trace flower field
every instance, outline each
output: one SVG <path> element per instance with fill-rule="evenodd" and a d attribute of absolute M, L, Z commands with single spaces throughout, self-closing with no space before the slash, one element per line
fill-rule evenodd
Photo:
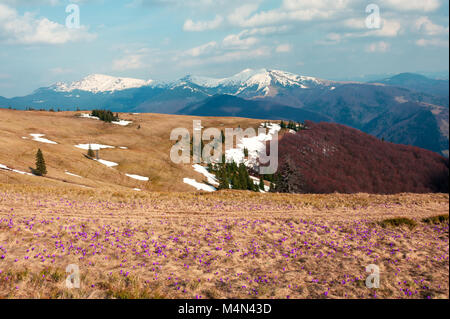
<path fill-rule="evenodd" d="M 438 194 L 366 195 L 282 195 L 228 191 L 211 194 L 155 193 L 124 194 L 51 188 L 0 185 L 0 298 L 294 298 L 449 298 L 449 233 L 448 217 L 424 219 L 448 213 L 448 195 Z M 81 288 L 66 288 L 66 266 L 76 263 L 80 270 Z M 368 274 L 365 269 L 370 263 L 380 267 L 380 288 L 368 289 L 364 282 Z M 385 222 L 400 217 L 412 221 L 409 225 Z"/>

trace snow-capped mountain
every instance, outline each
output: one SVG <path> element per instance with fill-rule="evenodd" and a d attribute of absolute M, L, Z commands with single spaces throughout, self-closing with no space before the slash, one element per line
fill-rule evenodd
<path fill-rule="evenodd" d="M 174 86 L 185 86 L 191 84 L 207 89 L 217 89 L 221 91 L 216 93 L 226 93 L 235 95 L 239 95 L 243 94 L 247 96 L 265 96 L 274 94 L 274 87 L 281 87 L 288 88 L 293 87 L 305 89 L 312 88 L 316 88 L 319 86 L 329 86 L 331 82 L 319 79 L 313 77 L 297 75 L 292 73 L 278 70 L 259 69 L 255 70 L 251 69 L 246 69 L 232 76 L 224 78 L 215 78 L 189 75 L 171 84 Z"/>
<path fill-rule="evenodd" d="M 85 91 L 93 93 L 106 92 L 111 92 L 124 90 L 132 88 L 137 88 L 150 85 L 155 81 L 151 80 L 144 80 L 131 78 L 127 78 L 115 77 L 106 75 L 98 74 L 92 74 L 78 81 L 70 83 L 59 82 L 55 84 L 51 87 L 54 91 L 61 92 L 71 92 L 75 90 Z"/>
<path fill-rule="evenodd" d="M 82 109 L 109 109 L 115 112 L 129 112 L 197 115 L 212 116 L 236 116 L 253 118 L 328 121 L 348 125 L 393 142 L 415 145 L 448 155 L 448 91 L 436 90 L 436 85 L 448 87 L 448 83 L 442 83 L 408 75 L 380 81 L 384 86 L 378 83 L 336 82 L 300 75 L 278 70 L 260 69 L 246 69 L 230 77 L 216 78 L 191 75 L 172 82 L 159 82 L 94 74 L 72 83 L 60 83 L 38 89 L 29 95 L 7 99 L 0 97 L 0 108 L 69 110 Z M 424 91 L 425 85 L 428 91 Z"/>

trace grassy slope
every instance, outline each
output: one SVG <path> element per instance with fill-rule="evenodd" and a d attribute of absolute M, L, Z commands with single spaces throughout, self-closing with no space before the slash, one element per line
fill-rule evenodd
<path fill-rule="evenodd" d="M 170 149 L 175 142 L 169 140 L 171 129 L 183 126 L 192 132 L 192 119 L 201 119 L 203 127 L 235 127 L 239 125 L 243 128 L 259 126 L 262 121 L 237 118 L 208 118 L 155 114 L 120 114 L 121 119 L 133 120 L 133 124 L 125 127 L 95 120 L 75 117 L 76 112 L 59 112 L 17 111 L 0 109 L 0 163 L 9 167 L 28 172 L 35 166 L 35 155 L 38 148 L 42 149 L 47 165 L 48 174 L 46 178 L 32 177 L 1 171 L 0 182 L 7 183 L 43 184 L 61 187 L 68 183 L 82 185 L 89 187 L 120 190 L 136 188 L 151 191 L 196 191 L 193 187 L 183 183 L 183 177 L 195 178 L 199 182 L 205 178 L 194 171 L 191 165 L 175 165 L 170 160 Z M 120 165 L 112 169 L 93 161 L 86 159 L 82 154 L 87 152 L 74 147 L 75 144 L 97 143 L 119 147 L 128 147 L 128 150 L 116 149 L 100 150 L 100 158 L 118 163 Z M 57 142 L 58 146 L 32 141 L 29 133 L 46 134 L 45 138 Z M 126 177 L 125 173 L 150 177 L 150 182 L 143 182 Z M 79 178 L 65 174 L 65 170 L 83 177 Z M 26 140 L 21 137 L 30 138 Z"/>

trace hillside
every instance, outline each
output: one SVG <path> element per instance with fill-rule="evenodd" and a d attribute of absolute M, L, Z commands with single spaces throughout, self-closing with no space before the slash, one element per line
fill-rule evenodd
<path fill-rule="evenodd" d="M 199 103 L 195 103 L 184 108 L 177 113 L 198 116 L 214 116 L 225 117 L 229 116 L 262 119 L 292 120 L 302 122 L 306 120 L 317 121 L 330 121 L 331 119 L 324 115 L 319 114 L 306 110 L 268 102 L 259 100 L 248 100 L 230 95 L 216 95 Z"/>
<path fill-rule="evenodd" d="M 0 168 L 0 182 L 34 185 L 43 184 L 61 187 L 68 186 L 76 186 L 82 188 L 96 188 L 120 191 L 132 190 L 136 188 L 146 191 L 196 191 L 196 188 L 183 182 L 184 177 L 201 182 L 205 180 L 205 176 L 195 171 L 191 164 L 173 164 L 170 159 L 170 150 L 176 141 L 170 141 L 170 134 L 173 128 L 185 127 L 192 133 L 192 120 L 201 118 L 203 127 L 258 127 L 262 121 L 239 118 L 215 118 L 154 114 L 139 114 L 119 113 L 120 119 L 130 121 L 129 125 L 119 125 L 79 116 L 90 112 L 62 112 L 18 111 L 0 109 L 0 165 L 26 173 L 30 173 L 35 164 L 35 155 L 38 148 L 42 149 L 47 165 L 48 175 L 44 178 L 22 174 Z M 110 147 L 99 150 L 99 159 L 118 165 L 113 167 L 85 158 L 89 142 L 94 147 L 98 145 Z M 128 176 L 125 174 L 144 177 L 150 179 L 146 181 Z M 44 143 L 45 139 L 58 144 Z"/>
<path fill-rule="evenodd" d="M 405 192 L 425 193 L 430 192 L 448 192 L 449 163 L 447 159 L 435 153 L 415 147 L 395 144 L 381 140 L 352 128 L 332 123 L 318 123 L 306 122 L 308 129 L 292 134 L 285 134 L 279 143 L 279 172 L 282 178 L 276 189 L 281 192 L 306 193 L 350 193 L 361 192 L 385 194 Z"/>
<path fill-rule="evenodd" d="M 330 121 L 354 127 L 379 138 L 384 138 L 393 142 L 412 145 L 428 149 L 448 156 L 448 126 L 449 120 L 448 81 L 430 79 L 420 75 L 407 73 L 402 74 L 371 83 L 330 81 L 309 76 L 299 75 L 284 71 L 263 69 L 246 69 L 236 74 L 222 78 L 188 75 L 176 80 L 166 81 L 132 79 L 93 74 L 72 83 L 59 82 L 36 90 L 29 95 L 7 99 L 0 97 L 0 107 L 22 109 L 57 109 L 73 111 L 77 109 L 110 109 L 115 112 L 129 112 L 221 116 L 237 116 L 251 118 L 298 120 Z"/>
<path fill-rule="evenodd" d="M 372 82 L 383 83 L 389 85 L 401 87 L 416 91 L 444 97 L 448 99 L 449 95 L 449 80 L 443 80 L 431 79 L 425 76 L 419 74 L 409 73 L 402 73 L 397 75 Z"/>

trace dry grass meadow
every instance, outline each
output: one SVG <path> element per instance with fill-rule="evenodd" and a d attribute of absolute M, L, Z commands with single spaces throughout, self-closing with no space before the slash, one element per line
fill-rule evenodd
<path fill-rule="evenodd" d="M 46 178 L 22 175 L 0 169 L 0 298 L 318 298 L 449 298 L 449 194 L 400 194 L 396 195 L 342 194 L 318 195 L 265 194 L 240 191 L 199 192 L 182 182 L 182 177 L 203 178 L 188 165 L 172 165 L 168 159 L 169 150 L 173 142 L 168 140 L 171 127 L 191 127 L 193 118 L 148 114 L 122 114 L 121 118 L 134 120 L 132 125 L 125 127 L 75 117 L 75 112 L 24 112 L 0 109 L 0 164 L 23 171 L 34 165 L 34 156 L 38 146 L 43 150 L 49 173 Z M 129 148 L 101 151 L 101 158 L 119 163 L 117 168 L 112 169 L 85 158 L 82 150 L 73 147 L 80 143 L 98 143 Z M 203 118 L 203 126 L 258 126 L 262 121 L 239 119 Z M 364 285 L 368 274 L 365 269 L 370 263 L 380 267 L 380 288 L 370 290 Z M 76 264 L 80 268 L 81 288 L 66 288 L 66 266 Z M 34 133 L 44 134 L 58 145 L 44 144 L 22 138 Z M 125 177 L 124 172 L 150 177 L 150 182 L 141 182 Z M 64 174 L 65 170 L 83 177 L 74 177 Z M 132 191 L 136 187 L 142 188 L 142 192 Z"/>
<path fill-rule="evenodd" d="M 5 298 L 449 298 L 448 194 L 405 194 L 388 196 L 363 194 L 347 195 L 286 195 L 223 191 L 211 194 L 199 193 L 146 193 L 85 190 L 2 184 L 0 190 L 0 297 Z M 69 289 L 65 287 L 66 267 L 70 264 L 78 264 L 82 282 L 80 289 Z M 380 268 L 380 289 L 365 288 L 365 266 L 376 263 Z M 390 219 L 402 221 L 400 216 L 409 222 L 397 225 Z M 425 219 L 444 214 L 441 219 Z"/>
<path fill-rule="evenodd" d="M 48 175 L 44 179 L 13 174 L 0 174 L 0 183 L 26 183 L 30 185 L 38 185 L 43 184 L 57 186 L 74 185 L 80 187 L 100 188 L 123 191 L 136 188 L 146 191 L 196 191 L 193 187 L 183 183 L 183 178 L 187 177 L 202 181 L 204 176 L 194 171 L 191 165 L 176 165 L 170 161 L 170 148 L 177 142 L 169 140 L 172 129 L 180 127 L 186 128 L 192 133 L 193 119 L 202 119 L 202 126 L 222 128 L 240 126 L 244 128 L 252 127 L 257 128 L 263 121 L 238 118 L 204 118 L 156 114 L 120 114 L 120 118 L 134 122 L 126 127 L 87 118 L 81 118 L 77 115 L 91 112 L 87 111 L 75 112 L 56 112 L 22 111 L 0 109 L 0 164 L 22 171 L 30 172 L 30 167 L 35 167 L 35 156 L 37 149 L 41 148 L 47 164 Z M 99 154 L 101 159 L 116 162 L 119 166 L 110 168 L 84 157 L 87 152 L 81 149 L 75 148 L 75 145 L 88 143 L 114 146 L 114 149 L 102 149 Z M 32 140 L 30 134 L 45 134 L 44 138 L 59 143 L 55 145 L 40 143 Z M 149 177 L 149 182 L 142 182 L 125 176 L 126 173 Z M 83 178 L 65 174 L 66 170 Z M 129 149 L 119 149 L 125 146 Z"/>

